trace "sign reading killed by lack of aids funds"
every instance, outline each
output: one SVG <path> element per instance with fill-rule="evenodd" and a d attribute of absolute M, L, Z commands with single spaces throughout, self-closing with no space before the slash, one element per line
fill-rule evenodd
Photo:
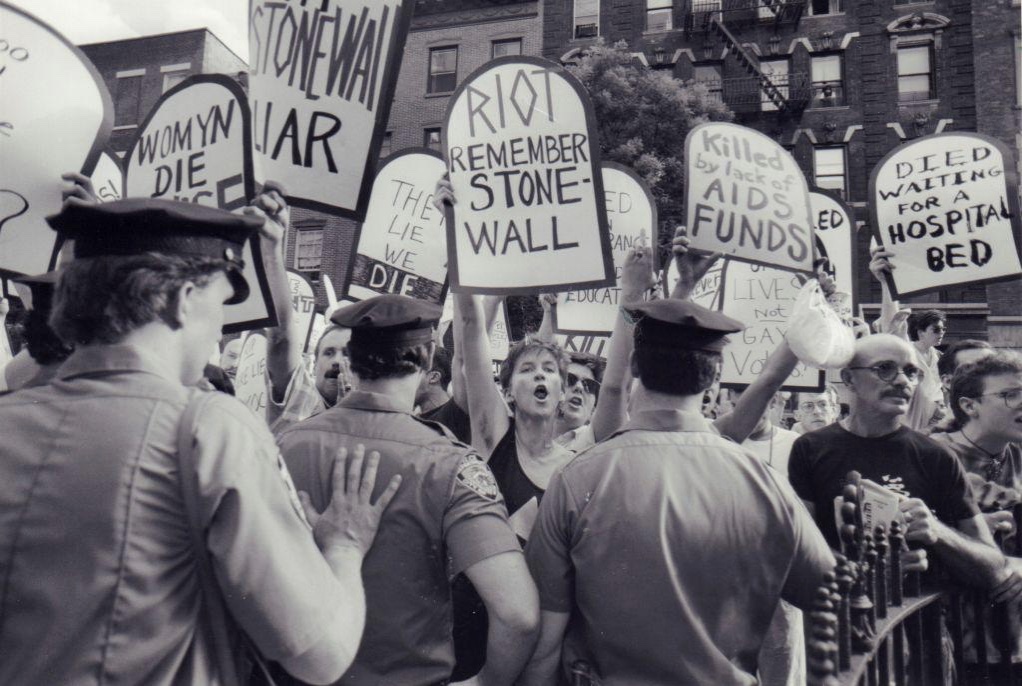
<path fill-rule="evenodd" d="M 62 174 L 74 170 L 90 176 L 106 143 L 113 124 L 113 107 L 103 80 L 87 57 L 52 28 L 17 7 L 0 1 L 0 272 L 31 274 L 41 273 L 54 267 L 57 255 L 57 234 L 47 226 L 44 218 L 60 211 L 62 203 Z"/>
<path fill-rule="evenodd" d="M 250 79 L 249 86 L 257 181 L 273 180 L 285 186 L 290 204 L 361 220 L 365 216 L 374 169 L 382 142 L 411 16 L 413 0 L 317 0 L 313 2 L 281 2 L 277 0 L 249 0 Z"/>
<path fill-rule="evenodd" d="M 649 247 L 656 233 L 657 213 L 655 202 L 645 182 L 630 168 L 614 162 L 602 162 L 602 169 L 605 201 L 615 270 L 615 285 L 610 287 L 575 290 L 559 294 L 554 316 L 554 327 L 557 332 L 597 332 L 609 334 L 613 330 L 620 303 L 620 282 L 626 258 L 636 247 Z"/>
<path fill-rule="evenodd" d="M 842 200 L 826 191 L 814 188 L 810 193 L 814 232 L 817 243 L 818 258 L 826 258 L 828 262 L 827 272 L 834 281 L 838 292 L 845 294 L 850 298 L 849 306 L 855 308 L 854 248 L 855 225 L 852 212 Z"/>
<path fill-rule="evenodd" d="M 998 141 L 976 133 L 944 133 L 925 137 L 896 148 L 876 166 L 870 180 L 872 223 L 876 238 L 892 255 L 889 261 L 895 268 L 887 280 L 895 297 L 913 295 L 961 284 L 1003 280 L 1022 274 L 1017 239 L 1020 229 L 1017 176 L 1013 169 L 1013 155 Z"/>
<path fill-rule="evenodd" d="M 434 187 L 446 170 L 442 157 L 434 151 L 423 149 L 402 152 L 389 157 L 376 175 L 365 221 L 361 227 L 348 281 L 347 296 L 361 300 L 381 294 L 400 294 L 440 304 L 446 292 L 447 272 L 447 255 L 444 213 L 433 206 Z"/>
<path fill-rule="evenodd" d="M 795 271 L 812 272 L 813 242 L 809 194 L 804 176 L 792 156 L 772 139 L 757 131 L 734 124 L 714 122 L 700 125 L 691 130 L 686 139 L 686 187 L 687 225 L 692 247 L 719 252 L 730 258 Z"/>
<path fill-rule="evenodd" d="M 453 291 L 502 294 L 546 292 L 612 286 L 615 281 L 598 147 L 591 134 L 596 130 L 590 102 L 582 86 L 558 65 L 538 58 L 504 57 L 489 62 L 468 76 L 452 97 L 445 122 L 443 147 L 457 205 L 447 208 L 448 262 Z"/>
<path fill-rule="evenodd" d="M 125 157 L 125 196 L 157 198 L 195 203 L 232 211 L 245 207 L 254 195 L 248 114 L 244 92 L 231 78 L 220 75 L 199 75 L 185 80 L 163 95 L 141 126 Z M 251 291 L 245 302 L 226 306 L 224 331 L 228 333 L 276 325 L 276 318 L 263 266 L 258 236 L 254 236 L 243 250 L 244 274 Z"/>

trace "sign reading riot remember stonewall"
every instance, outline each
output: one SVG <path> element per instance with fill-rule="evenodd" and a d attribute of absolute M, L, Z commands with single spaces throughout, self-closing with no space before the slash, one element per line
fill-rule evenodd
<path fill-rule="evenodd" d="M 90 175 L 111 132 L 113 116 L 111 100 L 102 79 L 88 58 L 52 28 L 17 7 L 0 2 L 0 272 L 35 274 L 53 269 L 57 255 L 57 234 L 45 223 L 45 217 L 59 212 L 62 204 L 62 174 L 73 170 Z"/>
<path fill-rule="evenodd" d="M 559 332 L 594 332 L 611 333 L 618 313 L 621 275 L 627 257 L 636 246 L 648 247 L 656 234 L 657 214 L 655 202 L 645 182 L 628 167 L 614 162 L 602 162 L 602 173 L 611 244 L 617 284 L 612 287 L 570 291 L 558 295 L 558 304 L 554 311 L 554 329 Z"/>
<path fill-rule="evenodd" d="M 851 297 L 853 310 L 857 303 L 855 296 L 854 261 L 854 247 L 855 227 L 852 212 L 841 200 L 828 192 L 813 188 L 810 193 L 814 232 L 818 248 L 823 247 L 818 257 L 827 258 L 829 265 L 827 272 L 834 279 L 837 290 Z"/>
<path fill-rule="evenodd" d="M 258 181 L 272 180 L 284 184 L 290 204 L 362 220 L 368 203 L 374 169 L 384 134 L 411 17 L 412 0 L 320 0 L 308 3 L 250 0 L 249 11 L 250 74 L 249 89 Z"/>
<path fill-rule="evenodd" d="M 457 204 L 447 208 L 448 262 L 452 291 L 498 294 L 531 293 L 613 286 L 614 273 L 598 147 L 591 134 L 596 128 L 591 105 L 582 86 L 558 65 L 542 59 L 516 56 L 492 60 L 468 76 L 451 99 L 443 132 L 443 146 Z"/>
<path fill-rule="evenodd" d="M 723 286 L 720 293 L 721 311 L 746 325 L 744 331 L 729 335 L 730 341 L 723 353 L 724 358 L 721 374 L 721 385 L 727 387 L 744 386 L 756 380 L 762 372 L 768 358 L 783 339 L 796 297 L 802 285 L 798 275 L 778 269 L 736 261 L 728 259 L 723 270 Z M 823 391 L 824 373 L 799 362 L 783 386 L 783 390 L 800 391 Z"/>
<path fill-rule="evenodd" d="M 1018 178 L 1013 169 L 1013 155 L 998 141 L 976 133 L 944 133 L 924 137 L 896 148 L 881 160 L 871 175 L 870 188 L 872 222 L 876 238 L 892 255 L 889 262 L 897 268 L 888 276 L 888 284 L 895 297 L 909 296 L 961 284 L 1004 280 L 1022 274 L 1017 240 L 1022 224 L 1019 217 Z"/>
<path fill-rule="evenodd" d="M 686 139 L 686 187 L 687 225 L 692 248 L 721 252 L 729 258 L 795 271 L 812 272 L 813 242 L 809 194 L 804 176 L 792 156 L 772 139 L 758 131 L 733 124 L 715 122 L 699 125 L 691 130 Z"/>
<path fill-rule="evenodd" d="M 220 75 L 201 75 L 188 78 L 164 94 L 139 128 L 136 138 L 125 157 L 125 197 L 147 197 L 188 202 L 234 211 L 244 207 L 254 195 L 248 114 L 244 92 L 231 78 Z M 276 318 L 263 265 L 257 235 L 244 248 L 244 275 L 251 289 L 249 297 L 242 303 L 226 306 L 224 332 L 234 332 L 276 325 Z"/>
<path fill-rule="evenodd" d="M 347 295 L 360 300 L 380 294 L 400 294 L 440 304 L 446 292 L 447 272 L 447 256 L 444 214 L 433 206 L 433 192 L 437 181 L 446 172 L 442 157 L 434 151 L 423 149 L 402 152 L 389 157 L 376 175 L 365 221 L 361 227 L 348 284 Z"/>

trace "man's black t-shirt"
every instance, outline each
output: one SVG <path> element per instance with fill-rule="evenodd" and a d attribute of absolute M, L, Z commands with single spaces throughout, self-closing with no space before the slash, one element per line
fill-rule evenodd
<path fill-rule="evenodd" d="M 946 449 L 922 434 L 904 426 L 892 433 L 879 437 L 867 438 L 855 435 L 837 423 L 803 435 L 794 442 L 789 463 L 789 479 L 796 493 L 803 499 L 814 504 L 816 521 L 831 547 L 839 547 L 833 502 L 846 484 L 848 471 L 856 470 L 863 477 L 902 495 L 921 499 L 943 523 L 953 526 L 979 513 L 963 469 L 956 458 Z"/>
<path fill-rule="evenodd" d="M 448 428 L 457 440 L 467 445 L 471 445 L 471 428 L 469 415 L 457 405 L 452 397 L 445 403 L 430 411 L 419 415 L 424 419 L 442 424 Z"/>

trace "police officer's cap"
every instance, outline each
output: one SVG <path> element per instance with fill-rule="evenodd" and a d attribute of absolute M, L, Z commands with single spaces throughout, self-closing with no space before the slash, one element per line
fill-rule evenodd
<path fill-rule="evenodd" d="M 247 298 L 250 288 L 241 272 L 244 266 L 242 258 L 244 244 L 262 224 L 262 219 L 253 216 L 233 214 L 227 211 L 195 204 L 167 200 L 132 198 L 100 204 L 67 203 L 60 213 L 47 218 L 48 223 L 64 238 L 75 241 L 74 257 L 81 258 L 136 255 L 149 251 L 191 257 L 205 257 L 225 260 L 228 277 L 235 291 L 228 303 L 239 303 Z"/>
<path fill-rule="evenodd" d="M 331 317 L 332 323 L 352 329 L 352 343 L 382 345 L 399 347 L 417 345 L 432 340 L 433 330 L 442 315 L 442 306 L 401 295 L 381 295 L 338 309 Z"/>
<path fill-rule="evenodd" d="M 31 309 L 45 314 L 50 312 L 58 274 L 57 272 L 49 272 L 31 276 L 18 276 L 11 279 L 15 285 L 15 289 L 26 309 Z"/>
<path fill-rule="evenodd" d="M 666 299 L 644 303 L 628 308 L 628 312 L 636 323 L 635 341 L 639 343 L 660 347 L 720 352 L 728 342 L 727 334 L 739 332 L 745 328 L 742 323 L 721 313 L 708 309 L 687 300 Z"/>

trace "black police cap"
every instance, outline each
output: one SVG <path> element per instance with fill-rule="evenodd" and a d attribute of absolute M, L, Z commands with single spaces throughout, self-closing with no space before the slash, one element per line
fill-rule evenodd
<path fill-rule="evenodd" d="M 739 332 L 745 328 L 742 323 L 719 312 L 713 311 L 689 301 L 673 299 L 664 299 L 641 304 L 628 308 L 628 312 L 636 322 L 635 342 L 654 346 L 716 352 L 721 352 L 728 341 L 727 334 Z"/>
<path fill-rule="evenodd" d="M 254 216 L 234 214 L 225 210 L 195 204 L 159 199 L 130 198 L 101 204 L 66 203 L 59 214 L 48 217 L 47 221 L 63 238 L 75 241 L 74 257 L 81 258 L 112 256 L 127 256 L 150 252 L 225 260 L 227 273 L 235 291 L 228 303 L 240 303 L 248 297 L 249 287 L 241 271 L 245 265 L 242 258 L 244 244 L 261 227 L 262 219 Z"/>
<path fill-rule="evenodd" d="M 53 296 L 57 280 L 58 273 L 54 271 L 30 276 L 18 276 L 10 279 L 14 282 L 16 290 L 26 309 L 31 309 L 45 314 L 51 310 Z"/>
<path fill-rule="evenodd" d="M 432 341 L 433 330 L 441 316 L 443 308 L 439 305 L 401 295 L 381 295 L 338 309 L 331 317 L 332 323 L 352 329 L 351 343 L 394 346 L 409 346 Z"/>

